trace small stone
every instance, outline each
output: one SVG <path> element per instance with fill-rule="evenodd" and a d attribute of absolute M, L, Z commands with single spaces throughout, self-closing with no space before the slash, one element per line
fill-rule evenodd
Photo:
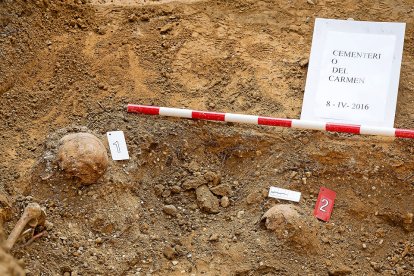
<path fill-rule="evenodd" d="M 364 249 L 368 248 L 367 247 L 367 246 L 364 242 L 362 245 L 363 250 Z"/>
<path fill-rule="evenodd" d="M 219 239 L 219 235 L 216 233 L 215 233 L 211 235 L 208 240 L 212 242 L 220 240 Z"/>
<path fill-rule="evenodd" d="M 169 23 L 160 28 L 160 32 L 161 34 L 165 34 L 171 31 L 175 25 L 175 23 Z"/>
<path fill-rule="evenodd" d="M 212 194 L 207 185 L 202 185 L 196 189 L 196 193 L 198 205 L 202 211 L 209 213 L 218 213 L 219 211 L 219 200 Z"/>
<path fill-rule="evenodd" d="M 95 243 L 98 244 L 102 244 L 103 242 L 102 238 L 100 237 L 99 237 L 95 239 Z"/>
<path fill-rule="evenodd" d="M 212 193 L 216 194 L 214 195 L 225 196 L 229 196 L 231 192 L 231 187 L 225 184 L 222 184 L 214 187 L 213 187 L 210 189 Z"/>
<path fill-rule="evenodd" d="M 175 260 L 171 262 L 173 263 L 172 264 L 175 266 L 179 263 L 177 262 L 179 261 Z"/>
<path fill-rule="evenodd" d="M 245 212 L 246 211 L 242 210 L 240 212 L 239 210 L 236 216 L 238 219 L 241 219 L 243 216 Z"/>
<path fill-rule="evenodd" d="M 53 229 L 54 225 L 52 222 L 46 220 L 44 225 L 46 230 L 50 231 L 51 230 Z"/>
<path fill-rule="evenodd" d="M 229 205 L 230 204 L 229 199 L 227 196 L 223 196 L 220 201 L 220 203 L 223 208 L 227 208 Z"/>
<path fill-rule="evenodd" d="M 185 190 L 196 189 L 200 186 L 208 183 L 206 181 L 203 177 L 197 177 L 195 178 L 191 178 L 187 180 L 182 184 L 182 188 Z"/>
<path fill-rule="evenodd" d="M 161 196 L 164 190 L 164 186 L 160 184 L 158 184 L 154 186 L 154 192 L 156 196 Z"/>
<path fill-rule="evenodd" d="M 307 3 L 311 5 L 315 5 L 315 2 L 311 0 L 307 0 Z"/>
<path fill-rule="evenodd" d="M 140 18 L 141 21 L 146 22 L 150 20 L 149 16 L 145 14 L 143 15 L 141 15 Z"/>
<path fill-rule="evenodd" d="M 176 185 L 175 185 L 171 187 L 171 192 L 175 194 L 177 194 L 181 192 L 181 190 L 182 190 L 180 186 Z"/>
<path fill-rule="evenodd" d="M 305 172 L 305 174 L 307 178 L 311 177 L 312 173 L 310 171 L 306 171 L 308 172 Z"/>
<path fill-rule="evenodd" d="M 99 35 L 103 35 L 106 34 L 106 27 L 104 26 L 101 26 L 97 27 L 96 31 Z"/>
<path fill-rule="evenodd" d="M 211 171 L 209 171 L 204 174 L 205 181 L 206 180 L 211 183 L 212 183 L 213 186 L 220 184 L 221 180 L 221 175 Z"/>
<path fill-rule="evenodd" d="M 263 194 L 261 191 L 254 191 L 247 196 L 246 201 L 248 205 L 261 202 L 264 199 Z"/>
<path fill-rule="evenodd" d="M 170 196 L 171 194 L 171 190 L 167 189 L 163 191 L 162 196 L 164 198 L 166 198 Z"/>
<path fill-rule="evenodd" d="M 309 62 L 309 59 L 308 58 L 304 58 L 300 60 L 299 63 L 300 66 L 303 67 L 307 66 Z"/>
<path fill-rule="evenodd" d="M 138 20 L 138 19 L 135 13 L 131 14 L 128 18 L 129 23 L 130 22 L 134 22 Z"/>
<path fill-rule="evenodd" d="M 178 212 L 177 208 L 173 205 L 165 205 L 163 208 L 163 212 L 174 217 L 177 216 Z"/>
<path fill-rule="evenodd" d="M 168 245 L 166 246 L 165 247 L 163 251 L 164 256 L 168 259 L 170 260 L 174 258 L 176 254 L 176 253 L 175 249 Z"/>
<path fill-rule="evenodd" d="M 305 177 L 302 178 L 302 182 L 305 186 L 307 183 L 307 178 Z"/>
<path fill-rule="evenodd" d="M 413 223 L 413 213 L 406 213 L 403 218 L 403 220 L 404 224 L 409 224 Z"/>
<path fill-rule="evenodd" d="M 103 83 L 99 83 L 98 86 L 98 88 L 103 90 L 107 90 L 107 88 L 105 84 Z"/>
<path fill-rule="evenodd" d="M 329 269 L 328 274 L 328 275 L 333 276 L 340 276 L 345 275 L 352 274 L 353 270 L 349 267 L 345 265 L 339 265 L 333 268 Z"/>

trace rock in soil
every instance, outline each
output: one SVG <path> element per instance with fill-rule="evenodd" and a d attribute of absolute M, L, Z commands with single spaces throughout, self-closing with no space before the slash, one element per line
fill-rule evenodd
<path fill-rule="evenodd" d="M 210 188 L 211 192 L 216 195 L 221 196 L 229 196 L 231 192 L 231 187 L 225 184 L 220 184 L 220 185 Z"/>
<path fill-rule="evenodd" d="M 174 258 L 176 254 L 176 253 L 175 249 L 168 245 L 164 247 L 163 253 L 166 258 L 170 260 Z"/>
<path fill-rule="evenodd" d="M 197 177 L 196 177 L 188 179 L 182 184 L 182 188 L 185 190 L 196 189 L 200 186 L 204 184 L 207 184 L 206 180 L 201 176 Z"/>
<path fill-rule="evenodd" d="M 219 211 L 219 202 L 218 198 L 213 195 L 207 185 L 202 185 L 196 189 L 196 193 L 198 205 L 201 210 L 208 213 L 218 213 Z"/>
<path fill-rule="evenodd" d="M 174 217 L 177 216 L 178 212 L 177 208 L 173 205 L 165 205 L 163 208 L 163 212 Z"/>
<path fill-rule="evenodd" d="M 223 196 L 220 201 L 220 203 L 223 208 L 227 208 L 230 204 L 229 198 L 227 196 Z"/>

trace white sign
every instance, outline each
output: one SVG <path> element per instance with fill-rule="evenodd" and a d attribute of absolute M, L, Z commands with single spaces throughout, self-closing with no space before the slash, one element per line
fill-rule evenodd
<path fill-rule="evenodd" d="M 268 196 L 273 198 L 287 200 L 298 202 L 300 201 L 301 193 L 296 191 L 289 190 L 281 188 L 274 187 L 270 187 Z"/>
<path fill-rule="evenodd" d="M 405 28 L 405 23 L 387 23 L 324 19 L 316 19 L 302 110 L 301 119 L 306 120 L 343 123 L 383 127 L 393 127 L 397 98 Z"/>
<path fill-rule="evenodd" d="M 112 159 L 115 160 L 125 160 L 129 159 L 129 156 L 127 147 L 123 131 L 113 131 L 111 132 L 107 132 L 107 137 L 111 153 Z"/>

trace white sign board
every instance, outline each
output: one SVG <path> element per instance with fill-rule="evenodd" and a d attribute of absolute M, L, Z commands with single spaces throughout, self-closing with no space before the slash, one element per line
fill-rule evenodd
<path fill-rule="evenodd" d="M 324 19 L 316 19 L 302 110 L 301 119 L 306 120 L 384 127 L 393 127 L 397 98 L 405 28 L 405 23 L 364 22 L 360 21 Z"/>
<path fill-rule="evenodd" d="M 107 137 L 111 153 L 112 159 L 115 160 L 125 160 L 129 159 L 129 156 L 127 147 L 123 131 L 110 131 L 112 132 L 107 132 Z"/>
<path fill-rule="evenodd" d="M 301 197 L 301 193 L 296 191 L 289 190 L 271 186 L 273 187 L 270 187 L 268 196 L 273 198 L 287 200 L 298 202 L 299 202 Z"/>

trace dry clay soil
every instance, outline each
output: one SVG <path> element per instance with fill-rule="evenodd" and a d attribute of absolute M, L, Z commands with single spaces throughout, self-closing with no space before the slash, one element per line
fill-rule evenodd
<path fill-rule="evenodd" d="M 37 202 L 45 208 L 49 224 L 47 234 L 28 245 L 21 241 L 9 252 L 24 265 L 28 275 L 373 275 L 414 275 L 413 201 L 414 181 L 413 140 L 360 136 L 129 114 L 125 111 L 127 103 L 147 104 L 299 119 L 315 17 L 380 21 L 407 22 L 395 127 L 414 128 L 414 0 L 352 1 L 265 1 L 39 1 L 0 0 L 0 182 L 1 206 L 5 211 L 4 231 L 9 234 L 28 202 Z M 124 130 L 130 156 L 126 161 L 111 161 L 108 170 L 98 183 L 86 186 L 61 175 L 54 160 L 58 141 L 64 134 L 82 131 L 92 133 L 106 142 L 106 131 Z M 315 219 L 312 212 L 321 186 L 336 190 L 337 196 L 331 220 L 327 223 Z M 298 210 L 295 219 L 283 221 L 272 231 L 260 219 L 268 209 L 278 204 L 289 204 Z M 270 185 L 300 191 L 303 197 L 298 204 L 280 201 L 266 197 Z"/>

